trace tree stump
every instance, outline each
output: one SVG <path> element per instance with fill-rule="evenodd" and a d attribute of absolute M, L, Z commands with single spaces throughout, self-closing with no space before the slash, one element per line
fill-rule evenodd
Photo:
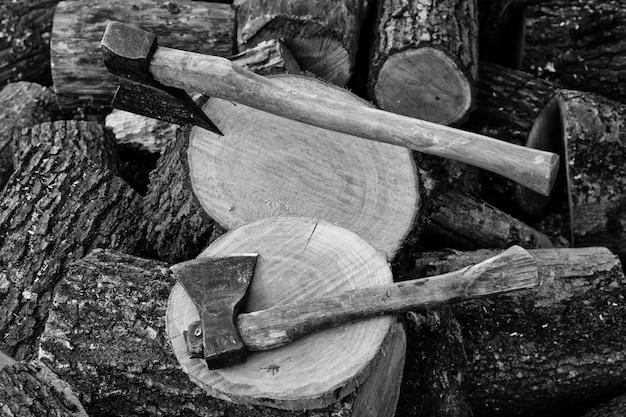
<path fill-rule="evenodd" d="M 60 3 L 55 11 L 51 47 L 52 74 L 55 92 L 61 109 L 71 113 L 80 108 L 87 112 L 107 112 L 118 84 L 117 78 L 109 73 L 102 63 L 100 44 L 106 25 L 113 19 L 157 33 L 160 45 L 202 53 L 223 56 L 232 56 L 235 32 L 235 20 L 234 11 L 230 5 L 184 0 L 173 2 L 165 1 L 133 0 L 127 1 L 115 0 L 104 3 L 96 0 L 66 1 Z"/>
<path fill-rule="evenodd" d="M 57 117 L 58 108 L 56 104 L 54 94 L 49 90 L 37 84 L 26 82 L 17 82 L 6 85 L 0 92 L 0 103 L 7 104 L 0 109 L 0 191 L 4 186 L 13 171 L 13 149 L 11 145 L 12 134 L 14 130 L 53 120 Z"/>
<path fill-rule="evenodd" d="M 146 215 L 150 217 L 149 240 L 156 243 L 161 258 L 173 262 L 194 258 L 208 244 L 216 224 L 228 230 L 270 216 L 303 216 L 319 218 L 349 229 L 361 236 L 389 258 L 393 259 L 402 246 L 410 243 L 419 224 L 420 184 L 410 150 L 370 141 L 306 125 L 216 98 L 211 98 L 202 107 L 225 135 L 219 136 L 200 128 L 179 129 L 177 140 L 169 147 L 154 173 L 146 205 Z M 345 91 L 306 77 L 284 76 L 280 81 L 345 100 L 359 100 Z"/>
<path fill-rule="evenodd" d="M 8 82 L 22 80 L 48 85 L 51 83 L 49 45 L 53 14 L 59 0 L 21 0 L 19 1 L 2 1 L 0 5 L 0 46 L 0 87 L 4 86 Z"/>
<path fill-rule="evenodd" d="M 622 1 L 604 1 L 584 0 L 572 2 L 565 0 L 541 0 L 527 6 L 525 47 L 522 69 L 567 88 L 595 93 L 616 101 L 626 102 L 625 68 L 622 59 L 626 45 L 626 10 Z"/>
<path fill-rule="evenodd" d="M 621 393 L 626 382 L 626 349 L 622 341 L 626 325 L 626 307 L 623 302 L 626 292 L 626 281 L 618 257 L 604 248 L 577 248 L 573 249 L 538 249 L 529 251 L 538 262 L 541 285 L 534 290 L 456 304 L 451 308 L 461 324 L 469 364 L 466 377 L 468 393 L 475 413 L 481 416 L 554 416 L 577 415 L 582 409 Z M 414 271 L 407 278 L 443 273 L 470 265 L 494 255 L 494 251 L 449 252 L 423 253 Z"/>
<path fill-rule="evenodd" d="M 478 57 L 477 53 L 478 33 L 476 0 L 409 1 L 385 0 L 378 3 L 374 40 L 370 71 L 370 97 L 383 109 L 405 115 L 443 124 L 460 124 L 465 120 L 474 103 L 474 85 L 477 75 Z"/>
<path fill-rule="evenodd" d="M 177 358 L 189 378 L 216 398 L 225 398 L 240 404 L 256 404 L 292 410 L 312 409 L 325 407 L 351 393 L 368 378 L 378 355 L 385 355 L 385 341 L 391 338 L 393 317 L 389 316 L 374 318 L 317 332 L 280 348 L 259 352 L 250 352 L 245 363 L 216 370 L 209 370 L 204 360 L 190 358 L 182 332 L 193 322 L 199 319 L 198 310 L 181 285 L 177 284 L 170 295 L 167 312 L 167 332 Z M 248 290 L 244 312 L 250 312 L 333 292 L 386 284 L 393 282 L 391 271 L 384 257 L 365 241 L 352 232 L 319 219 L 284 217 L 274 217 L 237 228 L 214 242 L 198 257 L 212 257 L 235 253 L 259 253 L 253 280 Z M 392 416 L 395 409 L 395 405 L 388 410 Z M 397 360 L 403 360 L 403 350 Z M 401 378 L 401 373 L 395 376 L 398 382 Z M 396 395 L 393 391 L 386 394 Z"/>
<path fill-rule="evenodd" d="M 39 361 L 34 361 L 27 364 L 17 362 L 0 351 L 0 403 L 1 407 L 0 412 L 3 416 L 13 416 L 36 417 L 46 415 L 74 417 L 87 417 L 87 414 L 67 383 L 59 379 L 46 365 Z"/>
<path fill-rule="evenodd" d="M 84 122 L 56 122 L 42 124 L 23 130 L 15 139 L 16 170 L 0 195 L 0 330 L 3 349 L 20 360 L 36 351 L 36 341 L 43 328 L 54 289 L 61 277 L 68 262 L 81 257 L 92 248 L 102 246 L 137 252 L 141 247 L 143 235 L 140 225 L 141 203 L 138 195 L 110 171 L 104 167 L 112 157 L 108 150 L 113 141 L 97 124 Z"/>
<path fill-rule="evenodd" d="M 366 15 L 368 2 L 361 0 L 318 0 L 314 1 L 292 0 L 271 1 L 257 0 L 238 0 L 234 2 L 237 9 L 237 40 L 240 50 L 249 48 L 269 39 L 282 39 L 295 58 L 301 69 L 312 73 L 336 85 L 345 86 L 352 75 L 362 25 Z"/>
<path fill-rule="evenodd" d="M 588 246 L 599 245 L 607 247 L 622 257 L 626 254 L 624 227 L 626 214 L 623 208 L 626 202 L 624 191 L 626 184 L 626 173 L 622 161 L 626 153 L 624 142 L 626 138 L 623 121 L 626 116 L 626 106 L 593 94 L 560 89 L 557 94 L 546 106 L 535 122 L 528 138 L 528 146 L 544 149 L 559 149 L 563 163 L 569 209 L 569 228 L 572 244 L 576 246 Z M 546 199 L 527 190 L 519 190 L 517 197 L 522 208 L 533 214 L 541 213 L 549 207 Z"/>

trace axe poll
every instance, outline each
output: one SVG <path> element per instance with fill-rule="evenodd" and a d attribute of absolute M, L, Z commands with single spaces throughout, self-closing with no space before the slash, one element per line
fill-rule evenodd
<path fill-rule="evenodd" d="M 113 103 L 114 107 L 180 124 L 192 123 L 219 134 L 219 129 L 188 96 L 184 91 L 193 91 L 243 104 L 267 112 L 304 123 L 370 140 L 401 146 L 417 151 L 452 159 L 482 168 L 508 178 L 541 194 L 548 195 L 554 183 L 558 167 L 558 155 L 548 152 L 516 145 L 477 134 L 397 114 L 337 100 L 289 87 L 278 80 L 264 77 L 242 68 L 225 58 L 200 54 L 158 46 L 155 34 L 116 22 L 109 22 L 101 42 L 105 64 L 110 72 L 124 80 Z"/>
<path fill-rule="evenodd" d="M 170 267 L 174 274 L 198 309 L 200 320 L 192 322 L 187 330 L 183 332 L 190 357 L 205 359 L 210 370 L 234 365 L 245 361 L 247 350 L 260 351 L 280 347 L 315 331 L 355 321 L 382 315 L 436 307 L 445 303 L 467 300 L 510 291 L 533 288 L 540 284 L 536 261 L 527 251 L 517 245 L 478 264 L 446 274 L 385 285 L 340 292 L 276 306 L 263 310 L 239 314 L 245 304 L 247 291 L 253 277 L 258 254 L 241 254 L 215 258 L 201 258 L 176 264 Z"/>

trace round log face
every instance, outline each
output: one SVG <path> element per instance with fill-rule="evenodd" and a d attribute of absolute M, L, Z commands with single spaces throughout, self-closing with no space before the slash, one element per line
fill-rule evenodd
<path fill-rule="evenodd" d="M 281 348 L 250 354 L 246 363 L 210 372 L 203 359 L 189 359 L 182 332 L 199 317 L 195 306 L 180 284 L 176 284 L 170 296 L 167 317 L 168 333 L 178 360 L 190 379 L 208 391 L 211 395 L 241 403 L 258 404 L 287 409 L 323 408 L 350 393 L 367 378 L 392 322 L 389 316 L 372 319 L 315 333 Z M 245 310 L 252 311 L 333 292 L 392 283 L 392 276 L 386 260 L 371 246 L 353 233 L 324 221 L 307 218 L 279 217 L 263 220 L 234 230 L 214 242 L 200 257 L 214 257 L 233 253 L 258 252 L 259 256 Z"/>
<path fill-rule="evenodd" d="M 376 100 L 380 107 L 389 111 L 442 124 L 451 124 L 459 121 L 466 115 L 470 108 L 472 99 L 471 86 L 462 71 L 452 59 L 443 52 L 437 49 L 429 47 L 423 47 L 419 49 L 409 49 L 403 52 L 392 55 L 385 63 L 380 70 L 374 92 Z"/>
<path fill-rule="evenodd" d="M 204 106 L 204 110 L 224 134 L 224 138 L 200 128 L 194 128 L 191 133 L 187 152 L 191 184 L 198 201 L 210 217 L 228 230 L 271 216 L 305 216 L 323 219 L 355 232 L 392 260 L 413 226 L 420 209 L 419 182 L 411 152 L 403 148 L 337 133 L 289 120 L 224 100 L 212 98 Z M 286 77 L 281 80 L 316 93 L 354 100 L 349 93 L 306 77 Z"/>

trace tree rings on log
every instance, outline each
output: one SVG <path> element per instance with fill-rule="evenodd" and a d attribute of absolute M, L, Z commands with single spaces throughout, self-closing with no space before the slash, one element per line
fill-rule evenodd
<path fill-rule="evenodd" d="M 190 323 L 199 319 L 198 310 L 181 285 L 177 284 L 170 295 L 167 311 L 167 332 L 181 366 L 191 379 L 214 396 L 240 403 L 258 404 L 287 409 L 306 409 L 323 407 L 347 395 L 367 379 L 372 370 L 372 362 L 383 352 L 381 348 L 394 320 L 391 316 L 380 317 L 318 332 L 280 348 L 262 352 L 250 353 L 246 363 L 222 369 L 210 371 L 203 359 L 190 359 L 182 333 Z M 365 241 L 350 231 L 321 220 L 298 217 L 274 217 L 241 227 L 226 234 L 211 244 L 199 257 L 217 257 L 234 253 L 260 253 L 243 312 L 257 311 L 275 305 L 339 291 L 386 284 L 393 282 L 391 271 L 384 257 Z"/>
<path fill-rule="evenodd" d="M 143 0 L 114 0 L 106 2 L 95 0 L 84 1 L 61 1 L 55 11 L 51 44 L 51 58 L 53 82 L 59 105 L 62 110 L 72 111 L 79 107 L 100 111 L 108 109 L 118 84 L 117 78 L 109 73 L 102 63 L 100 42 L 106 26 L 113 19 L 157 33 L 159 45 L 201 53 L 222 56 L 232 55 L 233 51 L 235 28 L 234 9 L 229 5 L 187 0 L 172 2 L 160 0 L 155 1 Z"/>
<path fill-rule="evenodd" d="M 377 16 L 370 74 L 370 96 L 382 109 L 409 116 L 443 124 L 457 124 L 464 121 L 473 105 L 474 84 L 477 77 L 478 48 L 478 33 L 476 0 L 454 0 L 437 2 L 418 0 L 407 1 L 385 0 L 379 2 Z"/>
<path fill-rule="evenodd" d="M 305 216 L 323 219 L 351 230 L 369 242 L 389 259 L 393 259 L 414 228 L 420 209 L 419 178 L 410 151 L 400 147 L 375 142 L 306 125 L 221 99 L 211 98 L 202 107 L 223 133 L 223 137 L 200 128 L 192 128 L 188 140 L 187 152 L 189 177 L 195 196 L 206 213 L 223 227 L 229 230 L 260 219 L 272 216 Z M 322 95 L 331 95 L 342 100 L 357 100 L 347 92 L 306 77 L 286 76 L 274 79 Z"/>
<path fill-rule="evenodd" d="M 565 178 L 568 198 L 570 231 L 572 244 L 576 246 L 605 246 L 620 254 L 625 253 L 624 234 L 625 211 L 626 169 L 623 162 L 626 152 L 626 132 L 624 125 L 626 106 L 594 94 L 560 89 L 537 118 L 529 134 L 527 146 L 559 152 L 563 161 L 561 175 Z M 531 214 L 541 213 L 547 206 L 548 200 L 536 194 L 519 188 L 517 196 L 520 206 Z"/>
<path fill-rule="evenodd" d="M 367 12 L 367 1 L 361 0 L 285 0 L 275 1 L 253 0 L 236 0 L 238 25 L 237 40 L 240 49 L 246 49 L 268 39 L 282 39 L 295 58 L 302 70 L 308 71 L 336 85 L 345 86 L 352 75 L 361 28 Z"/>

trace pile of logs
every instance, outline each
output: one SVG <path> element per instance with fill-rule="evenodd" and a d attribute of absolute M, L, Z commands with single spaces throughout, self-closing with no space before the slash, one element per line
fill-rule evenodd
<path fill-rule="evenodd" d="M 626 409 L 626 282 L 621 263 L 626 257 L 626 170 L 620 162 L 626 151 L 626 1 L 556 0 L 296 0 L 174 1 L 152 0 L 22 0 L 0 3 L 0 352 L 0 415 L 241 416 L 552 416 L 617 417 Z M 297 400 L 238 396 L 235 402 L 211 396 L 187 377 L 173 352 L 166 317 L 168 298 L 176 282 L 169 265 L 198 257 L 227 232 L 273 216 L 320 219 L 356 234 L 392 265 L 393 279 L 400 281 L 450 272 L 479 262 L 514 244 L 527 248 L 537 261 L 541 283 L 537 288 L 389 318 L 370 359 L 351 381 L 340 381 L 321 395 Z M 561 164 L 555 188 L 549 196 L 539 195 L 502 177 L 468 165 L 291 121 L 222 99 L 189 92 L 225 136 L 192 126 L 178 126 L 110 108 L 118 80 L 103 67 L 99 44 L 106 24 L 114 19 L 157 33 L 160 45 L 229 58 L 237 64 L 298 89 L 430 121 L 560 154 Z M 320 365 L 299 382 L 335 372 Z M 268 251 L 286 251 L 287 243 L 267 240 Z M 329 339 L 325 356 L 342 347 Z M 280 370 L 269 367 L 261 373 L 273 378 Z M 232 389 L 250 389 L 243 381 Z"/>

